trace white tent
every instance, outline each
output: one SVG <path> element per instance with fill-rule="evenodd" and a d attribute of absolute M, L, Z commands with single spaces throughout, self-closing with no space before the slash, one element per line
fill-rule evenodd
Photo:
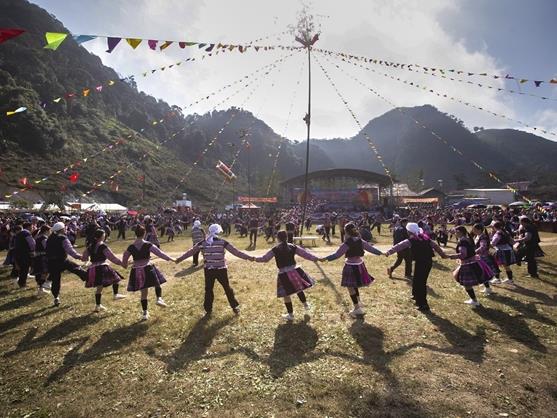
<path fill-rule="evenodd" d="M 88 203 L 68 202 L 68 204 L 71 208 L 73 210 L 91 211 L 95 211 L 107 213 L 122 213 L 127 212 L 128 208 L 116 203 Z"/>

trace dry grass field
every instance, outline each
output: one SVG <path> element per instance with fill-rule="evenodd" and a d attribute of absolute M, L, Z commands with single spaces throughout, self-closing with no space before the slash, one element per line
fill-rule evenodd
<path fill-rule="evenodd" d="M 430 315 L 417 312 L 409 300 L 409 282 L 402 278 L 402 266 L 395 273 L 395 279 L 387 279 L 386 268 L 395 259 L 366 255 L 368 269 L 377 282 L 360 292 L 368 313 L 363 320 L 353 320 L 347 315 L 351 306 L 347 291 L 340 287 L 341 259 L 331 263 L 299 262 L 319 282 L 307 295 L 313 307 L 310 315 L 305 317 L 300 302 L 294 299 L 295 322 L 283 323 L 284 304 L 276 298 L 276 268 L 273 263 L 257 264 L 230 258 L 229 267 L 231 282 L 243 309 L 240 316 L 233 315 L 218 283 L 215 287 L 215 305 L 212 318 L 203 318 L 203 270 L 191 268 L 191 259 L 177 265 L 159 260 L 155 261 L 169 279 L 162 289 L 169 308 L 155 307 L 154 293 L 150 295 L 150 321 L 140 322 L 139 294 L 129 294 L 126 300 L 113 302 L 107 289 L 103 302 L 108 312 L 93 314 L 94 296 L 75 276 L 63 276 L 60 308 L 52 308 L 51 296 L 36 298 L 34 290 L 16 290 L 8 276 L 10 270 L 2 270 L 0 278 L 0 416 L 5 417 L 382 417 L 557 417 L 557 249 L 555 236 L 544 235 L 546 257 L 540 260 L 541 279 L 526 278 L 526 266 L 514 267 L 517 286 L 513 288 L 499 286 L 492 297 L 479 296 L 482 306 L 474 311 L 462 303 L 468 297 L 451 276 L 455 261 L 437 259 L 429 281 Z M 186 235 L 162 248 L 175 256 L 190 247 L 191 239 Z M 314 252 L 324 255 L 336 249 L 338 235 L 333 246 L 320 245 Z M 121 254 L 130 241 L 110 243 L 115 253 Z M 376 242 L 383 249 L 391 242 L 386 231 Z M 230 239 L 242 250 L 248 245 L 246 239 Z M 260 239 L 258 255 L 268 246 Z"/>

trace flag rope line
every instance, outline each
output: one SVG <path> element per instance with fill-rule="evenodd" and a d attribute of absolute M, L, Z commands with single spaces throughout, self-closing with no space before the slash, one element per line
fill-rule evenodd
<path fill-rule="evenodd" d="M 329 74 L 322 65 L 319 59 L 316 56 L 315 59 L 324 74 L 336 93 L 339 97 L 354 120 L 360 131 L 364 136 L 370 147 L 374 153 L 377 159 L 380 163 L 384 171 L 389 178 L 392 184 L 395 184 L 393 179 L 390 171 L 386 165 L 374 142 L 368 134 L 364 131 L 362 126 L 359 120 L 349 105 L 347 101 L 341 93 L 332 79 Z"/>
<path fill-rule="evenodd" d="M 533 126 L 527 123 L 502 114 L 497 113 L 483 107 L 462 100 L 451 96 L 448 94 L 439 93 L 439 92 L 426 86 L 420 85 L 419 83 L 406 80 L 400 78 L 386 73 L 379 72 L 374 69 L 359 63 L 354 62 L 349 59 L 345 59 L 343 60 L 355 66 L 358 66 L 362 68 L 391 79 L 416 88 L 423 91 L 426 91 L 441 98 L 446 98 L 466 106 L 489 114 L 518 124 L 522 126 L 533 130 L 539 132 L 557 137 L 557 133 Z"/>
<path fill-rule="evenodd" d="M 421 128 L 425 130 L 438 140 L 440 141 L 468 162 L 509 190 L 518 195 L 529 203 L 533 202 L 517 190 L 501 180 L 496 174 L 485 168 L 475 160 L 465 156 L 461 150 L 451 144 L 434 130 L 425 125 L 404 109 L 397 106 L 390 100 L 385 97 L 377 91 L 354 76 L 348 73 L 337 64 L 332 62 L 326 57 L 324 59 L 334 66 L 341 72 L 372 93 L 377 97 L 384 101 L 400 113 L 406 116 Z"/>

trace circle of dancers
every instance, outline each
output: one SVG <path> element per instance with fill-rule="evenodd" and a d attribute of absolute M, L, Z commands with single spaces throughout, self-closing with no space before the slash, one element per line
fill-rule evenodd
<path fill-rule="evenodd" d="M 251 262 L 264 263 L 274 260 L 277 268 L 276 296 L 284 302 L 286 312 L 282 317 L 287 321 L 294 321 L 293 298 L 298 298 L 307 315 L 311 309 L 305 292 L 317 283 L 296 261 L 297 257 L 313 262 L 328 262 L 344 257 L 344 264 L 340 273 L 340 284 L 346 291 L 353 304 L 350 316 L 357 318 L 366 314 L 360 291 L 376 282 L 365 267 L 364 256 L 366 252 L 378 256 L 397 255 L 396 261 L 386 271 L 391 279 L 394 270 L 404 262 L 406 279 L 412 279 L 412 297 L 418 310 L 427 313 L 430 309 L 427 299 L 427 281 L 433 266 L 434 253 L 444 258 L 459 260 L 453 276 L 469 297 L 464 303 L 474 308 L 480 306 L 475 289 L 482 285 L 482 291 L 487 297 L 493 293 L 492 284 L 514 285 L 512 266 L 526 258 L 530 277 L 537 277 L 536 257 L 543 256 L 538 231 L 528 216 L 521 216 L 517 237 L 512 237 L 501 220 L 493 220 L 489 225 L 490 233 L 482 222 L 474 223 L 470 233 L 464 225 L 458 225 L 450 232 L 457 238 L 456 253 L 449 255 L 439 245 L 446 246 L 448 231 L 443 223 L 437 232 L 433 232 L 433 223 L 411 222 L 404 218 L 395 217 L 390 221 L 393 232 L 393 246 L 383 253 L 363 237 L 357 223 L 340 220 L 342 242 L 335 252 L 320 258 L 308 250 L 293 243 L 296 226 L 292 220 L 285 221 L 286 229 L 272 234 L 276 244 L 263 255 L 256 257 L 238 249 L 221 236 L 230 233 L 230 224 L 225 225 L 227 231 L 218 223 L 210 224 L 206 233 L 198 219 L 192 223 L 192 247 L 176 259 L 161 250 L 156 224 L 150 216 L 146 216 L 133 226 L 135 238 L 120 258 L 114 254 L 106 242 L 108 231 L 97 224 L 86 228 L 86 247 L 81 255 L 74 247 L 76 232 L 74 219 L 65 222 L 59 221 L 50 226 L 43 220 L 17 222 L 10 232 L 11 237 L 5 265 L 12 265 L 12 276 L 18 287 L 26 288 L 29 271 L 33 269 L 38 295 L 52 293 L 54 307 L 60 306 L 61 280 L 63 272 L 67 271 L 76 275 L 83 281 L 86 288 L 94 289 L 95 312 L 105 311 L 106 307 L 101 303 L 104 288 L 111 287 L 113 301 L 119 301 L 127 297 L 119 291 L 123 276 L 112 267 L 111 263 L 130 270 L 127 287 L 128 293 L 140 292 L 141 320 L 149 320 L 148 300 L 149 290 L 154 287 L 156 305 L 163 308 L 168 307 L 162 296 L 162 285 L 168 280 L 152 261 L 152 255 L 166 261 L 178 263 L 192 257 L 194 266 L 198 266 L 200 253 L 203 257 L 205 291 L 203 307 L 207 316 L 212 315 L 215 281 L 221 285 L 233 314 L 240 315 L 240 304 L 229 281 L 226 253 Z M 250 242 L 254 248 L 257 236 L 256 223 L 250 220 Z M 330 243 L 331 220 L 328 216 L 325 228 L 326 240 Z M 91 262 L 86 269 L 69 259 Z M 119 233 L 125 240 L 125 231 L 116 223 Z M 380 233 L 380 222 L 374 219 L 373 223 Z M 269 225 L 275 226 L 281 223 L 269 219 Z M 501 281 L 503 271 L 506 277 Z"/>

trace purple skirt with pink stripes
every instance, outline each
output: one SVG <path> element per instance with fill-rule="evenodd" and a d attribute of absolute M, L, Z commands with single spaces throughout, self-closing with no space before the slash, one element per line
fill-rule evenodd
<path fill-rule="evenodd" d="M 375 280 L 368 272 L 366 267 L 364 263 L 357 265 L 345 264 L 343 269 L 342 276 L 341 287 L 349 287 L 356 288 L 368 286 Z"/>
<path fill-rule="evenodd" d="M 110 286 L 119 282 L 124 279 L 122 275 L 109 266 L 104 264 L 100 265 L 88 267 L 88 278 L 85 284 L 85 288 L 97 287 L 101 286 L 105 287 Z"/>
<path fill-rule="evenodd" d="M 294 270 L 278 274 L 277 281 L 277 296 L 279 298 L 296 294 L 315 285 L 315 280 L 306 274 L 302 269 L 298 267 Z"/>

